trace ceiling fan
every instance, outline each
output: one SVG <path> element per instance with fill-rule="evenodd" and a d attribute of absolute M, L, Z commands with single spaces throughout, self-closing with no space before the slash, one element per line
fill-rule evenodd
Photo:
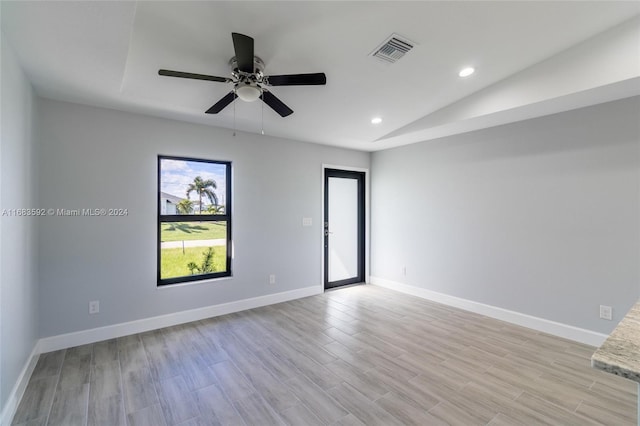
<path fill-rule="evenodd" d="M 231 78 L 160 69 L 158 75 L 228 83 L 233 83 L 233 90 L 222 98 L 205 112 L 209 114 L 216 114 L 221 111 L 238 97 L 247 102 L 253 102 L 259 98 L 281 116 L 286 117 L 294 112 L 267 89 L 272 86 L 317 85 L 326 85 L 326 77 L 324 73 L 277 75 L 267 76 L 263 74 L 264 62 L 258 57 L 254 55 L 254 38 L 238 33 L 232 33 L 235 55 L 229 62 L 231 69 Z"/>

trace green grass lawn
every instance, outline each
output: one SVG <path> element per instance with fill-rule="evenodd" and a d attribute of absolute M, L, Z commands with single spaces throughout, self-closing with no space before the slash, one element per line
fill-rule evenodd
<path fill-rule="evenodd" d="M 191 275 L 191 271 L 186 267 L 189 262 L 195 262 L 198 266 L 202 264 L 204 254 L 208 249 L 208 247 L 188 247 L 184 249 L 184 255 L 182 248 L 161 249 L 161 278 L 164 279 Z M 226 246 L 217 246 L 213 247 L 214 255 L 214 263 L 215 272 L 221 272 L 225 271 L 226 255 Z"/>
<path fill-rule="evenodd" d="M 161 227 L 161 242 L 170 241 L 205 240 L 206 239 L 226 239 L 226 222 L 174 222 L 168 223 L 164 222 Z"/>

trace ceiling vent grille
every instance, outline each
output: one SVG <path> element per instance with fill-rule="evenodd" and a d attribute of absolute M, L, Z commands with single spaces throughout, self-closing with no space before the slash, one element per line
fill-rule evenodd
<path fill-rule="evenodd" d="M 388 63 L 394 63 L 404 56 L 409 51 L 414 47 L 415 43 L 412 42 L 394 33 L 389 37 L 371 53 L 371 56 Z"/>

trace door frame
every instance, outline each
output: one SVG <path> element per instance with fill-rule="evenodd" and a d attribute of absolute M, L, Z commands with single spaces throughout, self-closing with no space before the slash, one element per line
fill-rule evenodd
<path fill-rule="evenodd" d="M 325 205 L 325 169 L 331 169 L 364 173 L 364 190 L 365 194 L 364 223 L 364 282 L 368 284 L 370 281 L 370 172 L 368 168 L 355 167 L 331 164 L 322 164 L 321 183 L 321 199 L 320 224 L 321 248 L 320 281 L 319 285 L 321 293 L 325 291 L 324 285 L 325 283 L 325 253 L 324 244 L 325 240 L 324 231 Z"/>

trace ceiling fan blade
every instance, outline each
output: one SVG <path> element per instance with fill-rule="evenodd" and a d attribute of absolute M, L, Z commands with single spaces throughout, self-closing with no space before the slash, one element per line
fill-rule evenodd
<path fill-rule="evenodd" d="M 227 78 L 207 75 L 176 71 L 161 69 L 158 72 L 159 75 L 173 77 L 177 77 L 191 79 L 203 80 L 219 82 L 224 82 L 224 83 L 233 81 L 229 78 Z"/>
<path fill-rule="evenodd" d="M 237 33 L 232 33 L 232 35 L 238 70 L 243 72 L 250 73 L 254 73 L 254 39 L 245 35 Z"/>
<path fill-rule="evenodd" d="M 215 104 L 204 113 L 211 114 L 216 114 L 223 110 L 227 106 L 237 98 L 235 91 L 232 91 L 226 95 L 222 98 Z"/>
<path fill-rule="evenodd" d="M 326 85 L 326 75 L 323 73 L 310 73 L 308 74 L 301 74 L 281 75 L 267 76 L 266 78 L 269 85 L 274 86 L 308 85 Z"/>
<path fill-rule="evenodd" d="M 291 109 L 270 92 L 263 90 L 261 97 L 262 100 L 270 107 L 281 116 L 284 117 L 288 116 L 294 112 Z"/>

